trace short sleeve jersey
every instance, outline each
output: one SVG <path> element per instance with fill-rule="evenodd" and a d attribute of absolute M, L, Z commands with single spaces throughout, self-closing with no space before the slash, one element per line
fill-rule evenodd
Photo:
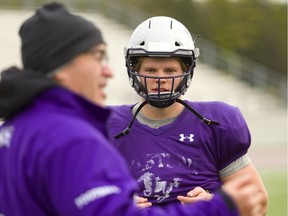
<path fill-rule="evenodd" d="M 123 131 L 127 126 L 133 116 L 132 111 L 133 105 L 127 105 L 110 107 L 113 111 L 108 123 L 108 132 L 112 141 L 126 160 L 129 169 L 134 177 L 138 182 L 140 186 L 139 196 L 147 197 L 153 204 L 164 205 L 176 201 L 177 195 L 186 195 L 186 193 L 198 185 L 208 191 L 213 192 L 221 186 L 221 181 L 219 175 L 219 171 L 240 157 L 247 153 L 251 140 L 249 129 L 243 116 L 238 108 L 221 102 L 186 102 L 200 113 L 207 118 L 220 122 L 220 126 L 212 125 L 206 125 L 187 109 L 182 112 L 175 121 L 170 124 L 162 126 L 158 128 L 153 128 L 142 124 L 137 120 L 133 123 L 130 133 L 117 139 L 113 137 Z"/>

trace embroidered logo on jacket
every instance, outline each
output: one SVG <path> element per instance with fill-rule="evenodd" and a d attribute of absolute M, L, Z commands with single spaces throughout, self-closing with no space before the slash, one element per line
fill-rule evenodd
<path fill-rule="evenodd" d="M 11 143 L 12 136 L 14 129 L 14 127 L 12 126 L 6 126 L 8 127 L 3 127 L 0 131 L 0 148 L 3 147 L 7 147 L 7 149 L 10 145 L 10 141 Z"/>
<path fill-rule="evenodd" d="M 76 197 L 74 201 L 76 205 L 79 209 L 83 208 L 84 206 L 95 200 L 109 195 L 121 193 L 121 189 L 118 187 L 114 185 L 108 185 L 106 186 L 102 186 L 93 188 L 81 194 L 77 197 Z"/>
<path fill-rule="evenodd" d="M 194 140 L 194 134 L 190 134 L 189 136 L 185 136 L 184 134 L 179 134 L 180 138 L 179 137 L 179 141 L 183 141 L 182 142 L 185 140 L 189 140 L 189 142 L 193 142 Z"/>

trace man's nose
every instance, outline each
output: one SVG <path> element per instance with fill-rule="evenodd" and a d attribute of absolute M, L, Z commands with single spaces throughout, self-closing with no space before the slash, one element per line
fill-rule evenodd
<path fill-rule="evenodd" d="M 165 79 L 166 75 L 163 71 L 158 71 L 156 76 L 158 77 L 156 80 L 156 82 L 160 82 L 161 83 L 166 82 L 166 77 Z"/>
<path fill-rule="evenodd" d="M 113 72 L 109 65 L 103 65 L 101 69 L 102 70 L 102 74 L 107 78 L 109 78 L 113 77 Z"/>
<path fill-rule="evenodd" d="M 156 82 L 159 83 L 165 83 L 166 82 L 166 78 L 164 77 L 158 77 L 160 78 L 156 78 Z"/>

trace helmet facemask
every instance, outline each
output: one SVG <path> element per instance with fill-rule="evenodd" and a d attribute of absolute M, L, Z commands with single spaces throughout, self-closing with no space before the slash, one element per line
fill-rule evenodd
<path fill-rule="evenodd" d="M 188 51 L 178 50 L 168 56 L 167 56 L 167 52 L 164 56 L 163 53 L 155 53 L 147 55 L 131 55 L 130 52 L 137 53 L 135 49 L 127 51 L 126 60 L 127 71 L 130 81 L 131 86 L 135 89 L 136 93 L 139 95 L 151 105 L 158 108 L 163 108 L 167 107 L 171 105 L 182 95 L 184 95 L 192 81 L 193 73 L 195 65 L 195 58 L 192 51 Z M 180 59 L 183 66 L 183 74 L 175 76 L 167 76 L 163 77 L 142 75 L 138 73 L 138 69 L 136 65 L 139 63 L 138 59 L 142 57 L 178 57 Z M 149 93 L 147 86 L 147 84 L 150 79 L 156 80 L 158 84 L 157 92 Z M 162 79 L 167 81 L 171 80 L 171 89 L 167 91 L 161 91 L 160 85 Z M 188 52 L 191 56 L 183 56 L 183 52 Z M 177 86 L 175 82 L 178 79 L 182 79 Z M 145 53 L 145 51 L 140 49 L 136 49 L 139 51 Z M 178 54 L 181 53 L 181 55 Z"/>

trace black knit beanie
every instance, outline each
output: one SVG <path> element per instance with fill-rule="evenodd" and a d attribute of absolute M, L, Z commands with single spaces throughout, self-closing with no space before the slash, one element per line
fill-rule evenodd
<path fill-rule="evenodd" d="M 100 30 L 91 22 L 81 17 L 71 14 L 61 3 L 49 3 L 36 10 L 36 14 L 24 22 L 21 27 L 19 33 L 22 41 L 22 45 L 21 49 L 22 53 L 22 60 L 24 68 L 46 74 L 61 66 L 81 53 L 89 50 L 94 46 L 98 44 L 104 43 Z"/>

